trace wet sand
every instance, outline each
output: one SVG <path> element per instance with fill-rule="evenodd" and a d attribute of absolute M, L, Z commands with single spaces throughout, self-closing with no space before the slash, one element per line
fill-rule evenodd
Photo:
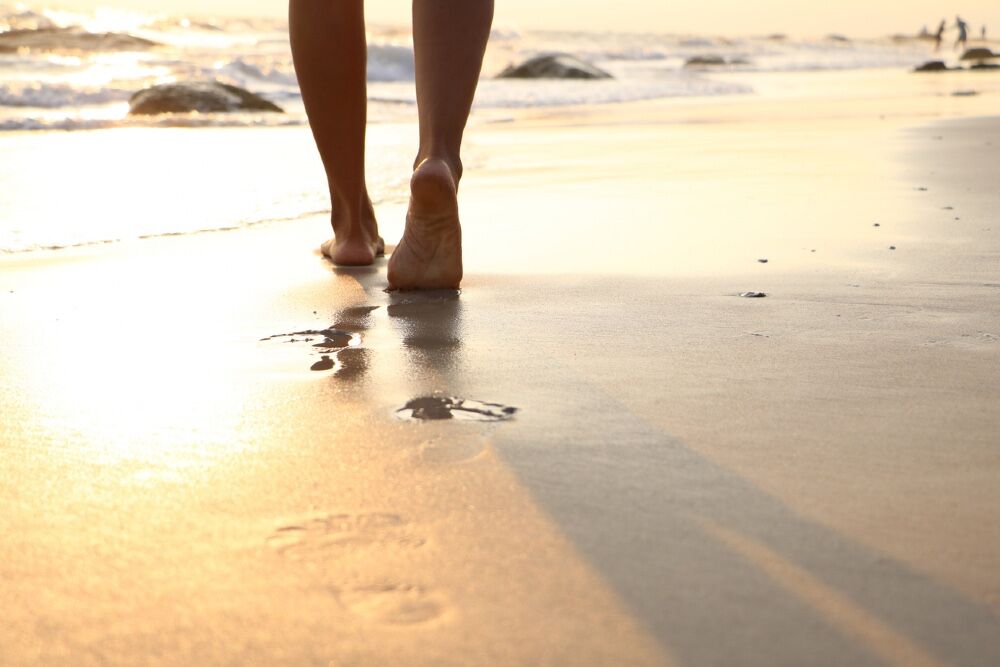
<path fill-rule="evenodd" d="M 720 109 L 713 122 L 682 122 L 706 108 L 655 103 L 478 125 L 463 200 L 468 273 L 462 293 L 386 294 L 384 261 L 369 269 L 335 270 L 311 251 L 322 239 L 323 221 L 314 219 L 229 232 L 0 259 L 0 399 L 4 408 L 0 494 L 0 665 L 542 665 L 982 665 L 1000 662 L 1000 409 L 999 119 L 930 120 L 986 112 L 995 100 L 981 95 L 956 114 L 886 101 L 889 119 L 859 103 L 828 105 L 821 118 L 810 103 Z M 387 238 L 397 238 L 402 203 L 379 210 Z"/>

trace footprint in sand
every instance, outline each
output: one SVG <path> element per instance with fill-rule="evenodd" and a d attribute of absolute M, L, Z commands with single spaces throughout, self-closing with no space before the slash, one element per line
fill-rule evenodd
<path fill-rule="evenodd" d="M 273 335 L 259 340 L 264 343 L 293 344 L 309 347 L 310 354 L 319 355 L 320 359 L 311 364 L 310 370 L 320 372 L 332 371 L 338 378 L 350 380 L 361 376 L 368 366 L 370 352 L 362 348 L 362 333 L 370 328 L 372 313 L 381 306 L 354 306 L 339 311 L 333 324 L 325 329 L 316 329 Z"/>
<path fill-rule="evenodd" d="M 361 371 L 367 365 L 359 362 L 364 360 L 365 354 L 358 355 L 357 352 L 361 350 L 362 338 L 360 333 L 333 326 L 326 329 L 308 330 L 271 336 L 261 339 L 262 343 L 290 344 L 308 347 L 312 355 L 321 357 L 310 366 L 311 371 L 335 371 L 337 375 L 356 376 L 360 367 Z"/>
<path fill-rule="evenodd" d="M 353 613 L 369 621 L 395 625 L 416 625 L 423 624 L 442 618 L 449 608 L 443 596 L 419 586 L 400 583 L 385 583 L 376 585 L 352 588 L 344 590 L 336 589 L 333 592 L 342 605 Z"/>
<path fill-rule="evenodd" d="M 426 539 L 412 533 L 405 519 L 399 515 L 390 513 L 373 513 L 351 514 L 344 513 L 316 517 L 277 528 L 267 539 L 267 544 L 280 555 L 294 559 L 312 559 L 339 552 L 374 546 L 405 549 L 416 548 L 426 545 Z"/>
<path fill-rule="evenodd" d="M 425 421 L 454 419 L 468 421 L 500 421 L 512 419 L 519 409 L 500 404 L 482 402 L 454 397 L 436 395 L 413 399 L 395 412 L 400 419 Z"/>

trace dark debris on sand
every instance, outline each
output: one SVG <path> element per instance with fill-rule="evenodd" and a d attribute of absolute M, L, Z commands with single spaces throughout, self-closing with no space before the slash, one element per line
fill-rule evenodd
<path fill-rule="evenodd" d="M 446 396 L 428 396 L 410 400 L 404 407 L 397 410 L 397 415 L 401 417 L 415 420 L 435 420 L 460 419 L 476 421 L 500 421 L 511 419 L 517 411 L 517 408 L 491 403 L 487 403 Z"/>

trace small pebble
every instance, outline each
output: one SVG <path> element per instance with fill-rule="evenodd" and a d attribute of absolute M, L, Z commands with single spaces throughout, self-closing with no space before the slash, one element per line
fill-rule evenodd
<path fill-rule="evenodd" d="M 881 226 L 880 223 L 874 223 L 873 227 L 879 227 Z"/>
<path fill-rule="evenodd" d="M 927 187 L 917 187 L 916 190 L 919 191 L 925 192 L 929 190 L 928 189 Z"/>
<path fill-rule="evenodd" d="M 747 298 L 763 298 L 767 296 L 767 293 L 750 291 L 748 292 L 743 292 L 739 294 L 740 297 Z"/>
<path fill-rule="evenodd" d="M 896 246 L 893 245 L 888 247 L 890 248 L 888 249 L 892 250 L 896 250 Z"/>
<path fill-rule="evenodd" d="M 811 253 L 815 253 L 816 251 L 816 249 L 811 249 L 810 251 Z"/>
<path fill-rule="evenodd" d="M 761 258 L 757 260 L 760 263 L 764 264 L 768 263 L 769 260 L 766 258 Z"/>

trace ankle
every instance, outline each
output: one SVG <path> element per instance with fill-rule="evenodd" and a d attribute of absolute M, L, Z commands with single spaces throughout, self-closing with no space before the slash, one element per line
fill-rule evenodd
<path fill-rule="evenodd" d="M 332 196 L 331 213 L 331 219 L 335 232 L 348 233 L 354 229 L 365 230 L 375 221 L 374 208 L 367 193 L 366 191 L 360 195 L 351 197 L 345 197 L 336 195 Z"/>
<path fill-rule="evenodd" d="M 447 164 L 450 170 L 456 186 L 459 184 L 463 173 L 463 165 L 460 157 L 457 153 L 436 151 L 421 151 L 415 160 L 414 165 L 414 171 L 424 162 L 428 160 L 439 160 Z"/>

